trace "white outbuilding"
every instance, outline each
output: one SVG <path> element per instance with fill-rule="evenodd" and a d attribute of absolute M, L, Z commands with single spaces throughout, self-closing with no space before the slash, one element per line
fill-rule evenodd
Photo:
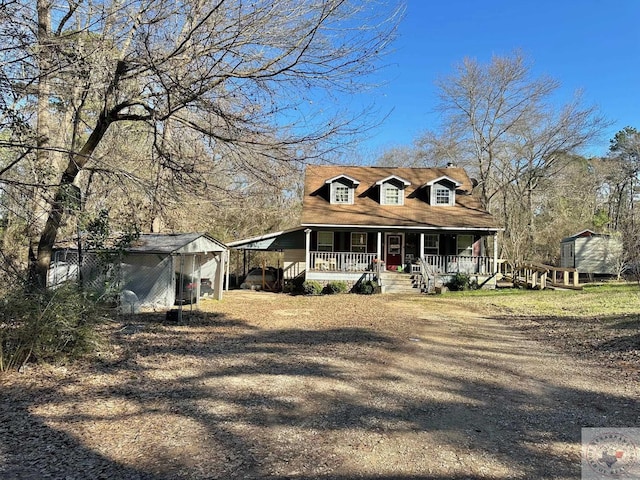
<path fill-rule="evenodd" d="M 96 285 L 102 281 L 105 268 L 115 270 L 120 291 L 126 292 L 129 297 L 137 299 L 135 303 L 142 307 L 170 308 L 175 305 L 197 303 L 201 297 L 206 295 L 216 299 L 222 299 L 228 255 L 228 249 L 223 243 L 204 233 L 184 233 L 180 234 L 143 234 L 117 256 L 105 256 L 98 252 L 90 251 L 83 252 L 80 263 L 77 249 L 60 249 L 55 252 L 49 277 L 49 285 L 53 287 L 65 281 L 78 280 L 78 272 L 82 273 L 83 283 Z M 82 268 L 78 271 L 78 263 L 82 264 Z"/>
<path fill-rule="evenodd" d="M 622 240 L 617 237 L 606 234 L 597 233 L 587 229 L 565 238 L 561 240 L 561 268 L 576 268 L 580 273 L 598 275 L 616 275 L 620 272 L 623 250 Z"/>

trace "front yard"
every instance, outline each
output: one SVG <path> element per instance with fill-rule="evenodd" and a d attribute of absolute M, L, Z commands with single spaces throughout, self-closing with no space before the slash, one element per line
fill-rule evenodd
<path fill-rule="evenodd" d="M 639 426 L 640 362 L 638 341 L 640 306 L 637 289 L 622 293 L 570 292 L 483 293 L 413 297 L 339 295 L 319 297 L 300 297 L 248 291 L 229 292 L 222 302 L 205 302 L 200 313 L 185 316 L 180 325 L 159 314 L 141 315 L 104 327 L 111 344 L 101 352 L 99 361 L 64 367 L 34 367 L 0 377 L 0 478 L 7 479 L 211 479 L 215 478 L 338 479 L 572 479 L 580 477 L 580 429 L 584 426 L 619 427 Z"/>

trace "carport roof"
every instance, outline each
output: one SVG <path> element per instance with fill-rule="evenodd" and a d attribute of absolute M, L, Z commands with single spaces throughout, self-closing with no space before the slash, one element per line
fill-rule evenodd
<path fill-rule="evenodd" d="M 292 229 L 275 232 L 227 243 L 229 247 L 234 249 L 245 250 L 275 251 L 289 249 L 305 249 L 305 242 L 303 231 L 305 227 L 297 227 Z"/>

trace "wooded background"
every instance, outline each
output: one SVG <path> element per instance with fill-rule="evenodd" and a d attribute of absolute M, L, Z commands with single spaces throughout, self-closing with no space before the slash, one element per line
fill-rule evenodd
<path fill-rule="evenodd" d="M 1 280 L 3 286 L 26 282 L 34 289 L 43 286 L 55 243 L 66 240 L 101 247 L 112 237 L 129 238 L 139 232 L 205 231 L 226 242 L 297 225 L 305 163 L 442 166 L 450 162 L 465 167 L 478 182 L 475 193 L 504 226 L 500 256 L 514 263 L 523 260 L 558 263 L 560 238 L 588 228 L 621 236 L 625 244 L 627 264 L 636 264 L 640 242 L 634 205 L 638 197 L 640 134 L 630 125 L 611 139 L 600 138 L 608 120 L 577 96 L 560 105 L 551 101 L 559 86 L 553 78 L 533 76 L 527 57 L 518 52 L 482 64 L 467 58 L 439 82 L 441 123 L 435 131 L 425 131 L 413 144 L 394 148 L 367 159 L 358 154 L 358 142 L 384 119 L 368 106 L 356 109 L 344 103 L 345 96 L 373 88 L 370 74 L 383 66 L 403 13 L 403 5 L 388 1 L 355 2 L 336 0 L 205 1 L 96 1 L 0 0 L 0 202 Z M 610 141 L 609 154 L 601 159 L 584 156 L 588 146 Z"/>

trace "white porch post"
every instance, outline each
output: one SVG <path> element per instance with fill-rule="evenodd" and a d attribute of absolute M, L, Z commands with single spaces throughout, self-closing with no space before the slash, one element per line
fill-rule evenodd
<path fill-rule="evenodd" d="M 418 257 L 421 259 L 423 258 L 424 254 L 424 249 L 425 239 L 424 232 L 421 232 L 420 234 L 419 247 L 419 253 Z"/>
<path fill-rule="evenodd" d="M 311 239 L 310 237 L 312 230 L 308 228 L 304 230 L 305 236 L 305 269 L 308 273 L 310 270 L 310 247 Z"/>
<path fill-rule="evenodd" d="M 498 246 L 497 233 L 494 234 L 493 248 L 494 272 L 492 273 L 497 274 L 499 270 L 498 263 Z"/>
<path fill-rule="evenodd" d="M 225 268 L 226 276 L 225 287 L 225 291 L 229 291 L 230 270 L 230 252 L 229 250 L 225 250 Z"/>
<path fill-rule="evenodd" d="M 383 260 L 382 255 L 382 232 L 378 230 L 377 235 L 377 254 L 378 262 L 380 262 Z"/>

